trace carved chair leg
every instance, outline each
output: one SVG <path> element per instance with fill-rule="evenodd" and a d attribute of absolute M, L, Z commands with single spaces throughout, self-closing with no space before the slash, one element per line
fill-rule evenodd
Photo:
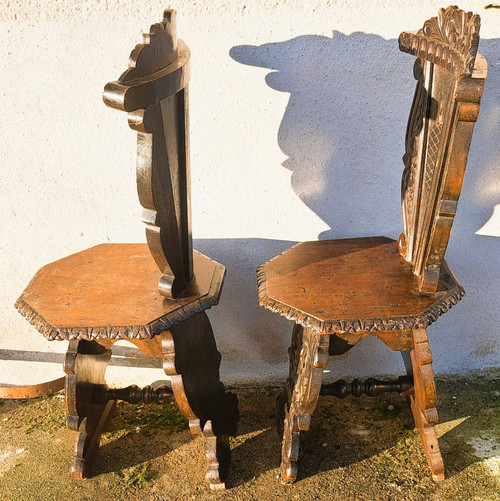
<path fill-rule="evenodd" d="M 297 477 L 297 464 L 299 453 L 299 432 L 309 430 L 311 416 L 316 406 L 321 388 L 323 370 L 328 363 L 329 335 L 319 334 L 313 330 L 296 324 L 293 329 L 291 345 L 289 349 L 290 364 L 289 369 L 289 375 L 285 389 L 282 395 L 278 397 L 277 406 L 277 416 L 279 423 L 279 429 L 283 430 L 281 470 L 282 482 L 293 483 Z"/>
<path fill-rule="evenodd" d="M 115 401 L 111 400 L 106 403 L 96 403 L 92 393 L 96 387 L 105 384 L 104 374 L 111 356 L 111 351 L 94 341 L 74 340 L 69 343 L 64 362 L 64 370 L 66 374 L 66 393 L 67 427 L 71 430 L 78 432 L 73 461 L 70 471 L 71 476 L 76 479 L 84 479 L 90 475 L 99 445 L 101 434 L 115 405 Z"/>
<path fill-rule="evenodd" d="M 235 436 L 239 415 L 237 397 L 232 393 L 226 393 L 224 386 L 220 381 L 219 370 L 221 356 L 217 349 L 211 326 L 206 314 L 202 312 L 175 326 L 161 334 L 164 372 L 171 377 L 174 395 L 180 410 L 189 421 L 189 427 L 192 434 L 203 434 L 206 439 L 207 473 L 206 478 L 212 490 L 223 490 L 229 473 L 230 455 L 229 436 Z"/>
<path fill-rule="evenodd" d="M 410 352 L 402 352 L 408 374 L 413 375 L 414 387 L 414 395 L 409 396 L 411 408 L 415 423 L 420 435 L 426 457 L 434 480 L 439 481 L 444 479 L 444 466 L 434 426 L 439 421 L 436 406 L 436 389 L 432 367 L 432 356 L 426 331 L 423 327 L 413 331 L 414 347 Z"/>

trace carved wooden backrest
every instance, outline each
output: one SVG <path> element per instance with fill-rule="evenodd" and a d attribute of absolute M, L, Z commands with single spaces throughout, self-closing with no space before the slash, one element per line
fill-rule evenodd
<path fill-rule="evenodd" d="M 474 124 L 478 117 L 480 100 L 487 69 L 486 61 L 477 51 L 479 40 L 480 17 L 463 11 L 454 6 L 439 10 L 438 16 L 426 21 L 422 29 L 415 33 L 403 32 L 399 38 L 400 50 L 417 56 L 414 71 L 417 84 L 406 133 L 406 151 L 403 159 L 405 166 L 402 178 L 402 207 L 404 230 L 399 239 L 400 252 L 407 261 L 412 263 L 414 274 L 420 277 L 420 291 L 427 293 L 435 292 L 439 279 L 440 266 L 445 254 L 462 185 Z"/>
<path fill-rule="evenodd" d="M 168 297 L 175 298 L 182 294 L 187 284 L 193 277 L 190 196 L 188 99 L 188 85 L 190 73 L 190 52 L 186 45 L 176 37 L 176 13 L 172 10 L 165 10 L 162 22 L 152 25 L 149 33 L 143 35 L 143 43 L 136 46 L 130 55 L 128 68 L 117 81 L 109 83 L 104 88 L 103 99 L 106 105 L 127 112 L 129 126 L 137 132 L 137 183 L 139 199 L 144 209 L 142 219 L 146 224 L 146 235 L 150 251 L 162 274 L 159 284 L 160 293 Z"/>

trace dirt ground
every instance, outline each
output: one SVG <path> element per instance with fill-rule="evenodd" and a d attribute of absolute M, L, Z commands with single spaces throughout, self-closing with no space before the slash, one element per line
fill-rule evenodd
<path fill-rule="evenodd" d="M 437 428 L 446 469 L 446 479 L 438 484 L 432 481 L 406 400 L 396 395 L 341 400 L 330 397 L 321 398 L 313 418 L 310 431 L 301 434 L 301 451 L 298 482 L 283 486 L 278 478 L 279 470 L 280 442 L 274 422 L 274 405 L 277 388 L 232 388 L 239 396 L 241 417 L 238 437 L 232 440 L 232 469 L 226 492 L 212 493 L 204 481 L 204 445 L 202 436 L 190 437 L 186 422 L 173 405 L 133 405 L 121 403 L 102 440 L 94 478 L 76 482 L 67 475 L 76 434 L 65 428 L 64 398 L 62 394 L 32 400 L 0 401 L 0 500 L 6 500 L 176 500 L 368 500 L 471 500 L 500 501 L 500 370 L 459 378 L 443 378 L 437 381 L 441 424 Z"/>

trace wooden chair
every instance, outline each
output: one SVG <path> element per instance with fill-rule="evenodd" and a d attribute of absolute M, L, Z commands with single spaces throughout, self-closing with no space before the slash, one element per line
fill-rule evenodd
<path fill-rule="evenodd" d="M 182 414 L 188 418 L 190 432 L 206 435 L 207 479 L 213 489 L 223 489 L 230 462 L 229 435 L 235 435 L 238 412 L 236 395 L 226 392 L 219 378 L 220 357 L 205 310 L 218 303 L 225 273 L 224 266 L 193 250 L 191 232 L 188 108 L 188 83 L 190 75 L 190 52 L 186 45 L 176 38 L 176 12 L 167 9 L 161 22 L 153 25 L 141 44 L 137 45 L 130 55 L 129 67 L 117 81 L 106 85 L 103 98 L 106 105 L 127 112 L 130 127 L 138 132 L 137 184 L 146 230 L 147 244 L 105 244 L 96 246 L 47 265 L 39 270 L 16 303 L 16 307 L 48 340 L 70 340 L 65 360 L 67 427 L 78 433 L 71 475 L 80 480 L 89 475 L 99 445 L 100 435 L 117 399 L 133 402 L 176 401 Z M 171 386 L 154 385 L 141 389 L 135 386 L 122 389 L 109 389 L 104 378 L 113 343 L 124 339 L 130 341 L 148 355 L 162 358 L 165 373 L 171 377 Z"/>
<path fill-rule="evenodd" d="M 307 430 L 320 393 L 343 397 L 365 393 L 372 396 L 388 391 L 396 391 L 409 397 L 414 418 L 433 477 L 437 481 L 444 478 L 444 468 L 434 427 L 438 420 L 432 359 L 426 328 L 461 299 L 465 292 L 450 270 L 444 259 L 463 179 L 468 153 L 487 69 L 486 61 L 478 52 L 480 17 L 450 6 L 426 22 L 419 32 L 400 34 L 399 49 L 417 56 L 414 72 L 417 83 L 407 129 L 402 182 L 402 207 L 404 231 L 397 242 L 385 237 L 373 237 L 300 243 L 257 268 L 260 305 L 295 322 L 290 350 L 290 369 L 286 386 L 277 403 L 279 430 L 283 435 L 281 473 L 283 481 L 292 482 L 296 479 L 300 431 Z M 368 335 L 376 336 L 390 348 L 402 352 L 408 375 L 395 381 L 356 380 L 349 384 L 342 380 L 322 387 L 322 374 L 330 356 L 345 353 Z"/>

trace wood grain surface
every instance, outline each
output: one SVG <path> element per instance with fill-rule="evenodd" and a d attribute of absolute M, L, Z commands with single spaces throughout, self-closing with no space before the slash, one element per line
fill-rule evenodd
<path fill-rule="evenodd" d="M 419 280 L 411 271 L 411 265 L 399 255 L 397 242 L 385 237 L 368 237 L 354 239 L 317 241 L 300 243 L 263 265 L 259 270 L 260 285 L 259 298 L 262 305 L 304 325 L 309 325 L 322 332 L 360 332 L 368 330 L 400 330 L 428 325 L 462 297 L 463 290 L 445 264 L 437 292 L 431 295 L 424 295 L 419 292 Z"/>
<path fill-rule="evenodd" d="M 49 264 L 40 269 L 20 297 L 16 305 L 40 331 L 50 339 L 69 339 L 77 336 L 82 339 L 121 338 L 151 338 L 160 330 L 180 322 L 195 313 L 210 307 L 218 302 L 225 272 L 224 267 L 198 252 L 194 254 L 195 279 L 190 283 L 183 296 L 175 300 L 163 297 L 157 289 L 157 283 L 161 274 L 152 257 L 146 244 L 103 244 L 85 250 Z"/>

